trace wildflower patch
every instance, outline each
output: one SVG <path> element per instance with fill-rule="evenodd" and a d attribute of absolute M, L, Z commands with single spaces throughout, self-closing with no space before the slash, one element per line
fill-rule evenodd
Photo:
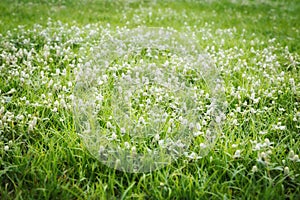
<path fill-rule="evenodd" d="M 133 29 L 122 28 L 113 33 L 107 33 L 101 36 L 99 45 L 92 48 L 86 60 L 77 73 L 74 95 L 74 110 L 78 132 L 83 140 L 88 150 L 103 163 L 119 170 L 131 172 L 147 172 L 161 168 L 182 156 L 194 159 L 205 156 L 217 136 L 218 128 L 224 118 L 223 110 L 225 106 L 223 85 L 215 66 L 208 56 L 201 52 L 196 38 L 169 28 L 154 28 L 141 27 Z M 195 152 L 188 149 L 191 143 L 200 145 L 199 151 Z"/>

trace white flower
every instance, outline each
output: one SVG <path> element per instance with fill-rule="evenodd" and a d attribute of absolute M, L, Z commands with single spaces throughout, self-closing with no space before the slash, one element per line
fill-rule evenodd
<path fill-rule="evenodd" d="M 219 123 L 221 122 L 221 117 L 220 116 L 216 116 L 216 122 Z"/>
<path fill-rule="evenodd" d="M 2 112 L 3 114 L 5 109 L 3 105 L 0 109 L 0 114 L 1 116 Z"/>
<path fill-rule="evenodd" d="M 197 131 L 193 133 L 194 137 L 196 137 L 200 135 L 203 135 L 205 133 L 198 131 Z"/>
<path fill-rule="evenodd" d="M 272 150 L 268 150 L 267 153 L 269 155 L 273 154 L 272 153 Z"/>
<path fill-rule="evenodd" d="M 124 145 L 126 149 L 129 149 L 130 148 L 130 144 L 127 142 L 125 142 Z"/>
<path fill-rule="evenodd" d="M 201 131 L 199 130 L 201 130 L 201 126 L 200 123 L 196 123 L 196 126 L 197 130 Z"/>
<path fill-rule="evenodd" d="M 34 117 L 33 119 L 29 124 L 28 130 L 30 131 L 34 131 L 33 130 L 36 125 L 37 121 L 37 117 Z"/>
<path fill-rule="evenodd" d="M 194 124 L 192 123 L 189 124 L 189 129 L 193 129 L 194 128 Z"/>
<path fill-rule="evenodd" d="M 108 121 L 106 124 L 107 129 L 108 128 L 112 128 L 113 127 L 111 123 L 111 122 Z"/>
<path fill-rule="evenodd" d="M 285 165 L 286 161 L 287 160 L 282 160 L 282 164 Z"/>
<path fill-rule="evenodd" d="M 260 150 L 262 145 L 259 143 L 258 143 L 254 145 L 256 146 L 254 148 L 253 146 L 253 151 L 257 151 Z"/>
<path fill-rule="evenodd" d="M 49 87 L 53 84 L 53 80 L 51 78 L 50 81 L 48 83 L 48 87 Z"/>
<path fill-rule="evenodd" d="M 284 169 L 284 174 L 287 175 L 290 173 L 289 167 L 286 166 Z"/>
<path fill-rule="evenodd" d="M 56 107 L 59 107 L 59 102 L 56 100 L 54 103 L 55 108 Z"/>
<path fill-rule="evenodd" d="M 233 120 L 233 125 L 239 125 L 238 120 L 236 119 Z"/>
<path fill-rule="evenodd" d="M 259 134 L 264 135 L 268 132 L 266 131 L 260 131 Z"/>
<path fill-rule="evenodd" d="M 100 156 L 105 150 L 105 147 L 104 146 L 100 146 L 99 151 Z"/>
<path fill-rule="evenodd" d="M 62 99 L 60 100 L 60 104 L 64 109 L 66 107 L 66 103 L 64 99 Z"/>
<path fill-rule="evenodd" d="M 171 126 L 169 126 L 167 130 L 167 133 L 170 133 L 172 130 Z"/>
<path fill-rule="evenodd" d="M 21 121 L 22 120 L 24 119 L 24 116 L 20 114 L 16 116 L 16 119 Z"/>
<path fill-rule="evenodd" d="M 252 168 L 252 171 L 253 173 L 258 172 L 258 169 L 256 165 L 255 164 Z"/>
<path fill-rule="evenodd" d="M 159 140 L 158 143 L 160 147 L 163 147 L 164 144 L 164 140 Z"/>
<path fill-rule="evenodd" d="M 136 153 L 136 147 L 134 146 L 133 145 L 131 149 L 132 153 Z"/>
<path fill-rule="evenodd" d="M 266 138 L 264 144 L 264 146 L 270 146 L 272 144 L 268 138 Z"/>
<path fill-rule="evenodd" d="M 113 132 L 111 138 L 113 139 L 111 140 L 116 140 L 117 138 L 117 136 L 115 132 Z"/>
<path fill-rule="evenodd" d="M 4 151 L 8 151 L 9 150 L 9 146 L 7 145 L 4 146 Z"/>
<path fill-rule="evenodd" d="M 295 154 L 293 150 L 292 149 L 289 153 L 289 157 L 292 158 L 296 155 Z"/>
<path fill-rule="evenodd" d="M 204 149 L 208 146 L 206 144 L 202 143 L 200 143 L 200 148 L 202 149 Z"/>
<path fill-rule="evenodd" d="M 157 133 L 154 137 L 154 140 L 157 141 L 160 139 L 159 133 L 158 135 Z"/>
<path fill-rule="evenodd" d="M 195 159 L 197 156 L 198 155 L 194 152 L 192 152 L 188 157 L 192 159 Z"/>
<path fill-rule="evenodd" d="M 262 158 L 266 159 L 267 158 L 267 154 L 265 152 L 261 152 L 260 155 Z"/>
<path fill-rule="evenodd" d="M 279 126 L 280 131 L 281 130 L 285 130 L 286 128 L 286 126 Z"/>
<path fill-rule="evenodd" d="M 195 152 L 191 152 L 190 155 L 188 152 L 184 152 L 184 154 L 187 158 L 192 159 L 199 159 L 203 157 L 197 155 Z"/>
<path fill-rule="evenodd" d="M 145 124 L 146 123 L 145 119 L 141 116 L 138 121 L 140 122 L 138 123 Z"/>
<path fill-rule="evenodd" d="M 300 162 L 299 156 L 297 155 L 295 155 L 293 159 L 294 162 Z"/>
<path fill-rule="evenodd" d="M 297 154 L 296 155 L 292 149 L 289 154 L 289 159 L 295 162 L 299 162 L 300 160 L 299 161 L 299 156 Z"/>
<path fill-rule="evenodd" d="M 233 158 L 240 158 L 241 156 L 241 150 L 236 150 L 234 155 Z"/>
<path fill-rule="evenodd" d="M 126 133 L 126 130 L 123 126 L 120 130 L 121 133 L 124 134 Z"/>
<path fill-rule="evenodd" d="M 68 87 L 71 88 L 72 86 L 72 82 L 70 80 L 68 83 Z"/>

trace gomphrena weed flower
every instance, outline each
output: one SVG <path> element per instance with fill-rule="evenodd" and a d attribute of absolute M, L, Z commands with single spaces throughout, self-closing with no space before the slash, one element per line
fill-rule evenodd
<path fill-rule="evenodd" d="M 217 69 L 208 56 L 201 52 L 196 37 L 170 28 L 153 28 L 139 27 L 134 29 L 118 28 L 114 31 L 103 28 L 99 45 L 89 49 L 84 53 L 89 55 L 87 60 L 78 69 L 74 94 L 74 110 L 77 129 L 87 148 L 93 155 L 106 165 L 119 170 L 131 172 L 148 172 L 162 167 L 182 156 L 192 159 L 197 159 L 204 156 L 213 144 L 218 132 L 218 128 L 224 118 L 223 110 L 225 106 L 224 90 Z M 190 144 L 200 146 L 192 151 L 189 148 Z"/>

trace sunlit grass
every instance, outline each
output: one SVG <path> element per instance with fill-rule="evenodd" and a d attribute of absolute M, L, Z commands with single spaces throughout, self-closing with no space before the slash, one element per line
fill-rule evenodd
<path fill-rule="evenodd" d="M 300 65 L 300 4 L 295 1 L 216 1 L 160 1 L 156 3 L 149 1 L 67 1 L 17 1 L 3 0 L 0 4 L 0 82 L 0 199 L 112 199 L 116 198 L 133 199 L 246 199 L 300 199 L 300 193 L 300 147 L 299 137 L 300 129 L 300 93 L 299 89 Z M 203 158 L 193 159 L 184 156 L 166 167 L 150 173 L 128 173 L 111 169 L 92 156 L 77 133 L 72 108 L 73 90 L 76 85 L 75 76 L 93 50 L 89 48 L 98 44 L 103 31 L 110 35 L 124 27 L 134 28 L 140 25 L 154 27 L 169 27 L 191 34 L 195 34 L 204 53 L 208 54 L 215 64 L 224 82 L 227 105 L 224 123 L 212 149 Z M 195 140 L 188 150 L 198 153 L 202 142 Z"/>

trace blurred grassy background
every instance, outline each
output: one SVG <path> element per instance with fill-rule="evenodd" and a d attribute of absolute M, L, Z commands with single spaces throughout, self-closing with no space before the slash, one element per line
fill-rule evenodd
<path fill-rule="evenodd" d="M 185 23 L 192 26 L 197 25 L 203 26 L 207 22 L 214 22 L 214 28 L 229 28 L 236 27 L 239 33 L 245 28 L 249 32 L 256 33 L 256 37 L 268 39 L 275 37 L 284 45 L 289 46 L 290 50 L 300 52 L 300 1 L 296 0 L 282 1 L 266 1 L 270 3 L 263 3 L 263 1 L 248 1 L 252 3 L 235 3 L 228 0 L 206 2 L 208 1 L 187 1 L 183 0 L 173 1 L 159 1 L 155 3 L 151 1 L 129 1 L 121 0 L 117 1 L 99 0 L 84 0 L 79 1 L 65 0 L 41 1 L 35 0 L 29 1 L 1 0 L 0 7 L 0 29 L 2 33 L 11 30 L 19 25 L 24 25 L 28 28 L 34 24 L 38 24 L 45 25 L 50 17 L 53 20 L 59 20 L 65 23 L 74 23 L 81 25 L 89 23 L 97 23 L 104 24 L 109 23 L 113 26 L 121 26 L 125 25 L 126 21 L 132 21 L 135 8 L 152 8 L 152 18 L 146 19 L 145 24 L 148 26 L 160 26 L 164 27 L 169 26 L 177 28 L 182 27 Z M 180 15 L 184 13 L 187 17 L 178 18 L 178 16 L 169 17 L 159 20 L 153 20 L 156 16 L 159 17 L 160 13 L 168 13 L 170 8 Z M 137 24 L 132 23 L 126 26 L 137 26 Z M 122 18 L 125 14 L 127 19 Z M 159 10 L 163 12 L 156 12 Z"/>

